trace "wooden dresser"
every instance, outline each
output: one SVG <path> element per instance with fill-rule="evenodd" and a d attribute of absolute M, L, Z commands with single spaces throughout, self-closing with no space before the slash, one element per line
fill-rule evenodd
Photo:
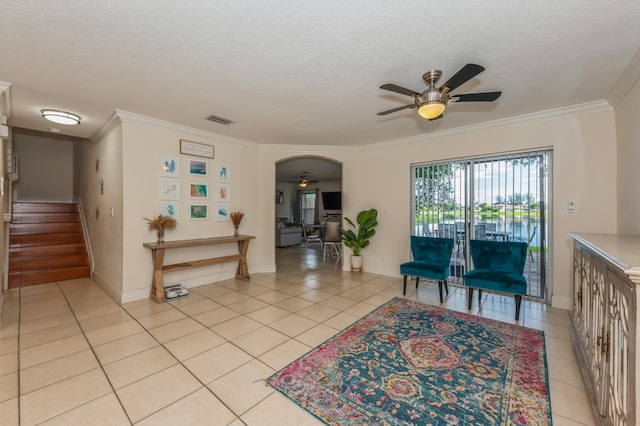
<path fill-rule="evenodd" d="M 640 280 L 640 236 L 579 233 L 570 235 L 574 241 L 574 281 L 572 323 L 571 332 L 586 387 L 591 396 L 597 419 L 601 425 L 636 425 L 640 405 L 638 399 L 640 392 L 636 392 L 637 377 L 640 366 L 639 352 L 637 347 L 638 287 Z"/>

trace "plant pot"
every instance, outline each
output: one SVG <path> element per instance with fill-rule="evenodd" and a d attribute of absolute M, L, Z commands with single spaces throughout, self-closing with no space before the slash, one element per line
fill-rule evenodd
<path fill-rule="evenodd" d="M 351 270 L 353 273 L 354 269 L 358 269 L 360 273 L 361 271 L 362 273 L 362 256 L 359 256 L 351 255 L 350 261 L 351 263 Z"/>

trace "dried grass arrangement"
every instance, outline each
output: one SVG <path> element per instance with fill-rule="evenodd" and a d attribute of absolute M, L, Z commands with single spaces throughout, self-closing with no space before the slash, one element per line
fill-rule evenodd
<path fill-rule="evenodd" d="M 237 211 L 236 212 L 232 212 L 230 213 L 230 217 L 234 226 L 234 236 L 238 236 L 239 234 L 238 229 L 244 215 L 244 213 Z"/>
<path fill-rule="evenodd" d="M 177 224 L 175 219 L 168 216 L 159 215 L 151 219 L 147 218 L 142 218 L 147 222 L 149 231 L 157 230 L 158 243 L 164 243 L 164 230 L 171 230 L 175 229 Z"/>

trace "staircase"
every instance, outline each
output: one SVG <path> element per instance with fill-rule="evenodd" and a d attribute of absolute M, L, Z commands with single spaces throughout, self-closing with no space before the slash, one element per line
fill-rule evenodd
<path fill-rule="evenodd" d="M 9 259 L 8 288 L 14 288 L 90 276 L 90 266 L 77 204 L 49 203 L 23 203 L 17 202 L 12 205 L 12 220 L 9 227 Z"/>

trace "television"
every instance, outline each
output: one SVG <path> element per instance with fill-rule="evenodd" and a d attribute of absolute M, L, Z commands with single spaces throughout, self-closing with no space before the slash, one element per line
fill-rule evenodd
<path fill-rule="evenodd" d="M 336 211 L 342 210 L 341 201 L 341 191 L 334 191 L 332 192 L 322 192 L 322 198 L 323 202 L 324 210 L 338 210 Z"/>

